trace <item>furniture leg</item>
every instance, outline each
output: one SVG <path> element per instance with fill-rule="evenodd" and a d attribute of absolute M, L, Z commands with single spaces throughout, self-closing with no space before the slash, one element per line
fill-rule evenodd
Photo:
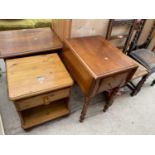
<path fill-rule="evenodd" d="M 131 82 L 132 81 L 128 82 L 126 86 L 130 89 L 131 89 L 132 92 L 135 88 L 136 87 L 132 85 Z"/>
<path fill-rule="evenodd" d="M 80 116 L 80 120 L 78 121 L 83 122 L 84 119 L 88 108 L 88 106 L 90 102 L 90 97 L 85 96 L 84 101 L 84 103 L 82 111 Z"/>
<path fill-rule="evenodd" d="M 152 87 L 155 83 L 155 79 L 154 79 L 151 84 Z"/>
<path fill-rule="evenodd" d="M 114 88 L 111 92 L 105 92 L 107 93 L 106 96 L 107 99 L 105 100 L 107 100 L 103 110 L 103 112 L 106 112 L 107 110 L 113 103 L 118 91 L 119 91 L 119 87 L 116 87 L 118 88 Z"/>
<path fill-rule="evenodd" d="M 137 85 L 136 87 L 135 85 L 135 89 L 132 91 L 131 96 L 133 96 L 137 95 L 137 94 L 141 89 L 143 85 L 149 76 L 149 74 L 146 75 L 142 77 L 142 78 Z"/>

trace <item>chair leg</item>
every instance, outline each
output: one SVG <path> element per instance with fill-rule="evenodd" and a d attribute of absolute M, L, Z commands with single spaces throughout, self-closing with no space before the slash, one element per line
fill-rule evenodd
<path fill-rule="evenodd" d="M 152 87 L 155 83 L 155 79 L 154 79 L 151 84 Z"/>
<path fill-rule="evenodd" d="M 137 94 L 141 89 L 143 85 L 149 76 L 151 74 L 146 74 L 148 75 L 144 75 L 137 85 L 136 85 L 134 90 L 132 91 L 131 96 L 133 96 L 137 95 Z"/>

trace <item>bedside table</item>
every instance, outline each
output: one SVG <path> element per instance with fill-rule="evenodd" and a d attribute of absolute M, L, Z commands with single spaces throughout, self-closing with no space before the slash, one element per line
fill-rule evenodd
<path fill-rule="evenodd" d="M 6 60 L 7 77 L 8 85 L 8 91 L 10 100 L 14 101 L 14 103 L 21 119 L 22 128 L 26 129 L 42 123 L 65 115 L 69 114 L 68 102 L 70 93 L 70 89 L 73 83 L 73 82 L 70 76 L 58 55 L 56 54 L 48 54 L 46 55 L 42 55 L 27 57 Z"/>
<path fill-rule="evenodd" d="M 115 96 L 119 88 L 126 84 L 132 77 L 136 70 L 138 66 L 132 61 L 132 59 L 125 55 L 118 49 L 113 46 L 101 36 L 92 36 L 90 37 L 85 37 L 69 39 L 65 41 L 62 55 L 62 59 L 64 63 L 77 83 L 80 87 L 85 96 L 85 100 L 81 114 L 80 118 L 80 122 L 83 122 L 91 98 L 97 94 L 106 91 L 107 93 L 107 101 L 104 110 L 105 112 L 113 102 Z"/>

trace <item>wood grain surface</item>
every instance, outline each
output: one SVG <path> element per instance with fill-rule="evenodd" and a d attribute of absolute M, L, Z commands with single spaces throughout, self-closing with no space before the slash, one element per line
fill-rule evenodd
<path fill-rule="evenodd" d="M 100 92 L 122 86 L 128 81 L 129 81 L 136 70 L 138 66 L 137 65 L 132 59 L 124 54 L 118 49 L 113 46 L 101 36 L 93 36 L 91 37 L 84 37 L 69 39 L 65 40 L 62 56 L 62 59 L 67 67 L 69 69 L 70 73 L 78 84 L 83 92 L 86 96 L 93 96 Z"/>
<path fill-rule="evenodd" d="M 60 100 L 60 99 L 68 97 L 70 93 L 70 88 L 64 88 L 66 89 L 62 89 L 54 91 L 47 93 L 46 93 L 32 97 L 29 97 L 25 99 L 22 99 L 15 101 L 15 104 L 18 111 L 22 111 L 28 109 L 42 105 L 47 105 L 54 101 Z"/>
<path fill-rule="evenodd" d="M 36 28 L 34 29 L 26 29 L 20 30 L 2 31 L 0 33 L 0 57 L 3 58 L 7 58 L 25 55 L 29 55 L 34 53 L 45 52 L 45 51 L 61 49 L 62 47 L 62 43 L 57 36 L 51 29 L 52 28 Z"/>
<path fill-rule="evenodd" d="M 85 37 L 70 39 L 66 40 L 65 43 L 77 56 L 85 65 L 94 77 L 94 78 L 106 76 L 110 74 L 117 73 L 122 71 L 136 66 L 132 59 L 122 53 L 120 50 L 113 46 L 101 36 L 94 36 L 92 37 Z"/>
<path fill-rule="evenodd" d="M 49 54 L 45 55 L 41 55 L 14 59 L 6 60 L 7 76 L 8 84 L 9 98 L 12 100 L 16 100 L 40 94 L 47 92 L 64 88 L 69 87 L 73 84 L 73 82 L 70 76 L 61 60 L 57 54 Z"/>
<path fill-rule="evenodd" d="M 59 117 L 61 117 L 65 115 L 68 115 L 70 112 L 68 108 L 68 106 L 67 102 L 64 101 L 66 100 L 60 100 L 55 102 L 54 102 L 48 105 L 44 105 L 40 106 L 27 110 L 21 112 L 20 115 L 22 117 L 20 117 L 23 123 L 22 122 L 22 127 L 25 129 L 32 127 L 45 122 L 55 119 Z"/>

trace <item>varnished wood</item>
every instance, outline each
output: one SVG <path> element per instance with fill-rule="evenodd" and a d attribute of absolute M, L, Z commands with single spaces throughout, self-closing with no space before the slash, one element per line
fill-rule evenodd
<path fill-rule="evenodd" d="M 109 22 L 106 36 L 106 39 L 109 40 L 111 35 L 113 22 L 114 19 L 110 19 Z"/>
<path fill-rule="evenodd" d="M 82 62 L 89 71 L 94 78 L 104 77 L 110 74 L 118 73 L 119 72 L 123 71 L 123 69 L 129 69 L 133 67 L 135 67 L 135 65 L 133 62 L 133 60 L 121 53 L 121 51 L 113 46 L 101 36 L 96 36 L 94 37 L 83 37 L 79 38 L 71 39 L 66 40 L 65 43 L 72 51 L 73 53 L 77 55 L 78 59 Z M 118 60 L 120 61 L 115 61 Z"/>
<path fill-rule="evenodd" d="M 117 74 L 115 74 L 112 76 L 106 77 L 101 80 L 100 85 L 98 88 L 97 93 L 102 92 L 107 90 L 111 90 L 118 86 L 120 86 L 120 87 L 125 85 L 126 82 L 129 75 L 130 74 L 132 73 L 125 71 Z"/>
<path fill-rule="evenodd" d="M 25 129 L 32 127 L 37 125 L 48 121 L 59 117 L 61 116 L 61 117 L 65 115 L 68 115 L 70 111 L 69 110 L 66 102 L 63 101 L 65 100 L 59 100 L 61 101 L 54 102 L 48 105 L 44 105 L 29 109 L 30 110 L 23 111 L 21 112 L 21 116 L 23 120 L 22 128 L 23 127 Z"/>
<path fill-rule="evenodd" d="M 138 66 L 134 63 L 132 59 L 125 55 L 118 49 L 114 47 L 107 41 L 102 37 L 100 36 L 95 36 L 91 37 L 83 37 L 79 38 L 67 39 L 64 44 L 64 50 L 63 48 L 62 58 L 65 64 L 73 77 L 80 87 L 83 92 L 85 96 L 85 101 L 81 115 L 80 120 L 82 122 L 86 113 L 90 99 L 90 97 L 94 96 L 98 93 L 108 90 L 115 89 L 115 87 L 119 87 L 122 86 L 128 82 L 132 77 Z"/>
<path fill-rule="evenodd" d="M 112 105 L 115 98 L 117 94 L 117 92 L 118 92 L 120 87 L 117 87 L 108 92 L 105 92 L 107 101 L 104 107 L 103 112 L 106 112 L 108 108 Z"/>
<path fill-rule="evenodd" d="M 69 95 L 70 89 L 68 88 L 64 89 L 62 89 L 47 93 L 39 95 L 36 96 L 23 99 L 22 99 L 15 101 L 15 105 L 16 105 L 18 111 L 20 111 L 28 109 L 41 105 L 47 105 L 54 101 L 59 100 L 62 98 L 68 97 Z"/>
<path fill-rule="evenodd" d="M 87 95 L 89 94 L 89 91 L 91 86 L 93 82 L 93 78 L 91 74 L 87 68 L 85 68 L 85 66 L 80 59 L 77 59 L 77 57 L 76 53 L 72 52 L 70 52 L 70 48 L 68 46 L 64 45 L 63 55 L 62 55 L 64 59 L 63 60 L 65 64 L 67 64 L 68 69 L 70 70 L 71 74 L 73 77 L 73 78 L 77 79 L 78 77 L 78 83 L 80 86 L 83 92 Z M 80 75 L 85 75 L 84 79 L 83 76 Z"/>
<path fill-rule="evenodd" d="M 44 93 L 45 92 L 49 92 L 54 90 L 71 86 L 73 82 L 71 78 L 64 65 L 57 54 L 49 54 L 47 55 L 43 55 L 27 57 L 15 59 L 6 60 L 7 77 L 8 83 L 9 98 L 12 100 L 18 100 L 22 98 L 28 97 Z"/>
<path fill-rule="evenodd" d="M 70 38 L 71 34 L 71 30 L 72 26 L 71 27 L 72 23 L 72 20 L 70 19 L 56 19 L 52 20 L 52 28 L 53 30 L 61 40 L 62 41 L 64 41 L 64 39 Z"/>
<path fill-rule="evenodd" d="M 90 97 L 85 96 L 84 101 L 85 99 L 84 103 L 85 102 L 80 116 L 80 120 L 78 121 L 83 122 L 88 108 L 88 106 L 90 102 Z"/>
<path fill-rule="evenodd" d="M 26 29 L 20 30 L 2 31 L 0 33 L 0 58 L 7 58 L 20 56 L 33 54 L 36 53 L 45 52 L 47 51 L 61 49 L 62 47 L 62 43 L 57 36 L 51 29 L 52 28 L 37 28 L 33 29 Z"/>
<path fill-rule="evenodd" d="M 68 101 L 69 101 L 70 91 L 73 82 L 70 76 L 62 62 L 57 54 L 49 54 L 45 55 L 41 55 L 21 58 L 19 58 L 6 60 L 6 64 L 8 84 L 8 88 L 9 96 L 10 100 L 14 101 L 16 108 L 21 120 L 22 127 L 25 129 L 29 128 L 47 121 L 69 114 Z"/>
<path fill-rule="evenodd" d="M 108 40 L 123 39 L 123 40 L 126 39 L 126 40 L 123 46 L 117 46 L 118 48 L 123 49 L 124 54 L 125 53 L 128 51 L 126 51 L 129 45 L 129 43 L 131 39 L 133 32 L 134 28 L 135 30 L 135 25 L 134 27 L 136 20 L 127 20 L 127 19 L 125 20 L 121 19 L 123 20 L 110 19 L 109 22 L 107 32 L 106 39 Z M 112 32 L 114 27 L 118 27 L 119 26 L 127 26 L 129 27 L 129 31 L 128 34 L 124 34 L 118 35 L 119 34 L 115 35 L 112 35 Z"/>

